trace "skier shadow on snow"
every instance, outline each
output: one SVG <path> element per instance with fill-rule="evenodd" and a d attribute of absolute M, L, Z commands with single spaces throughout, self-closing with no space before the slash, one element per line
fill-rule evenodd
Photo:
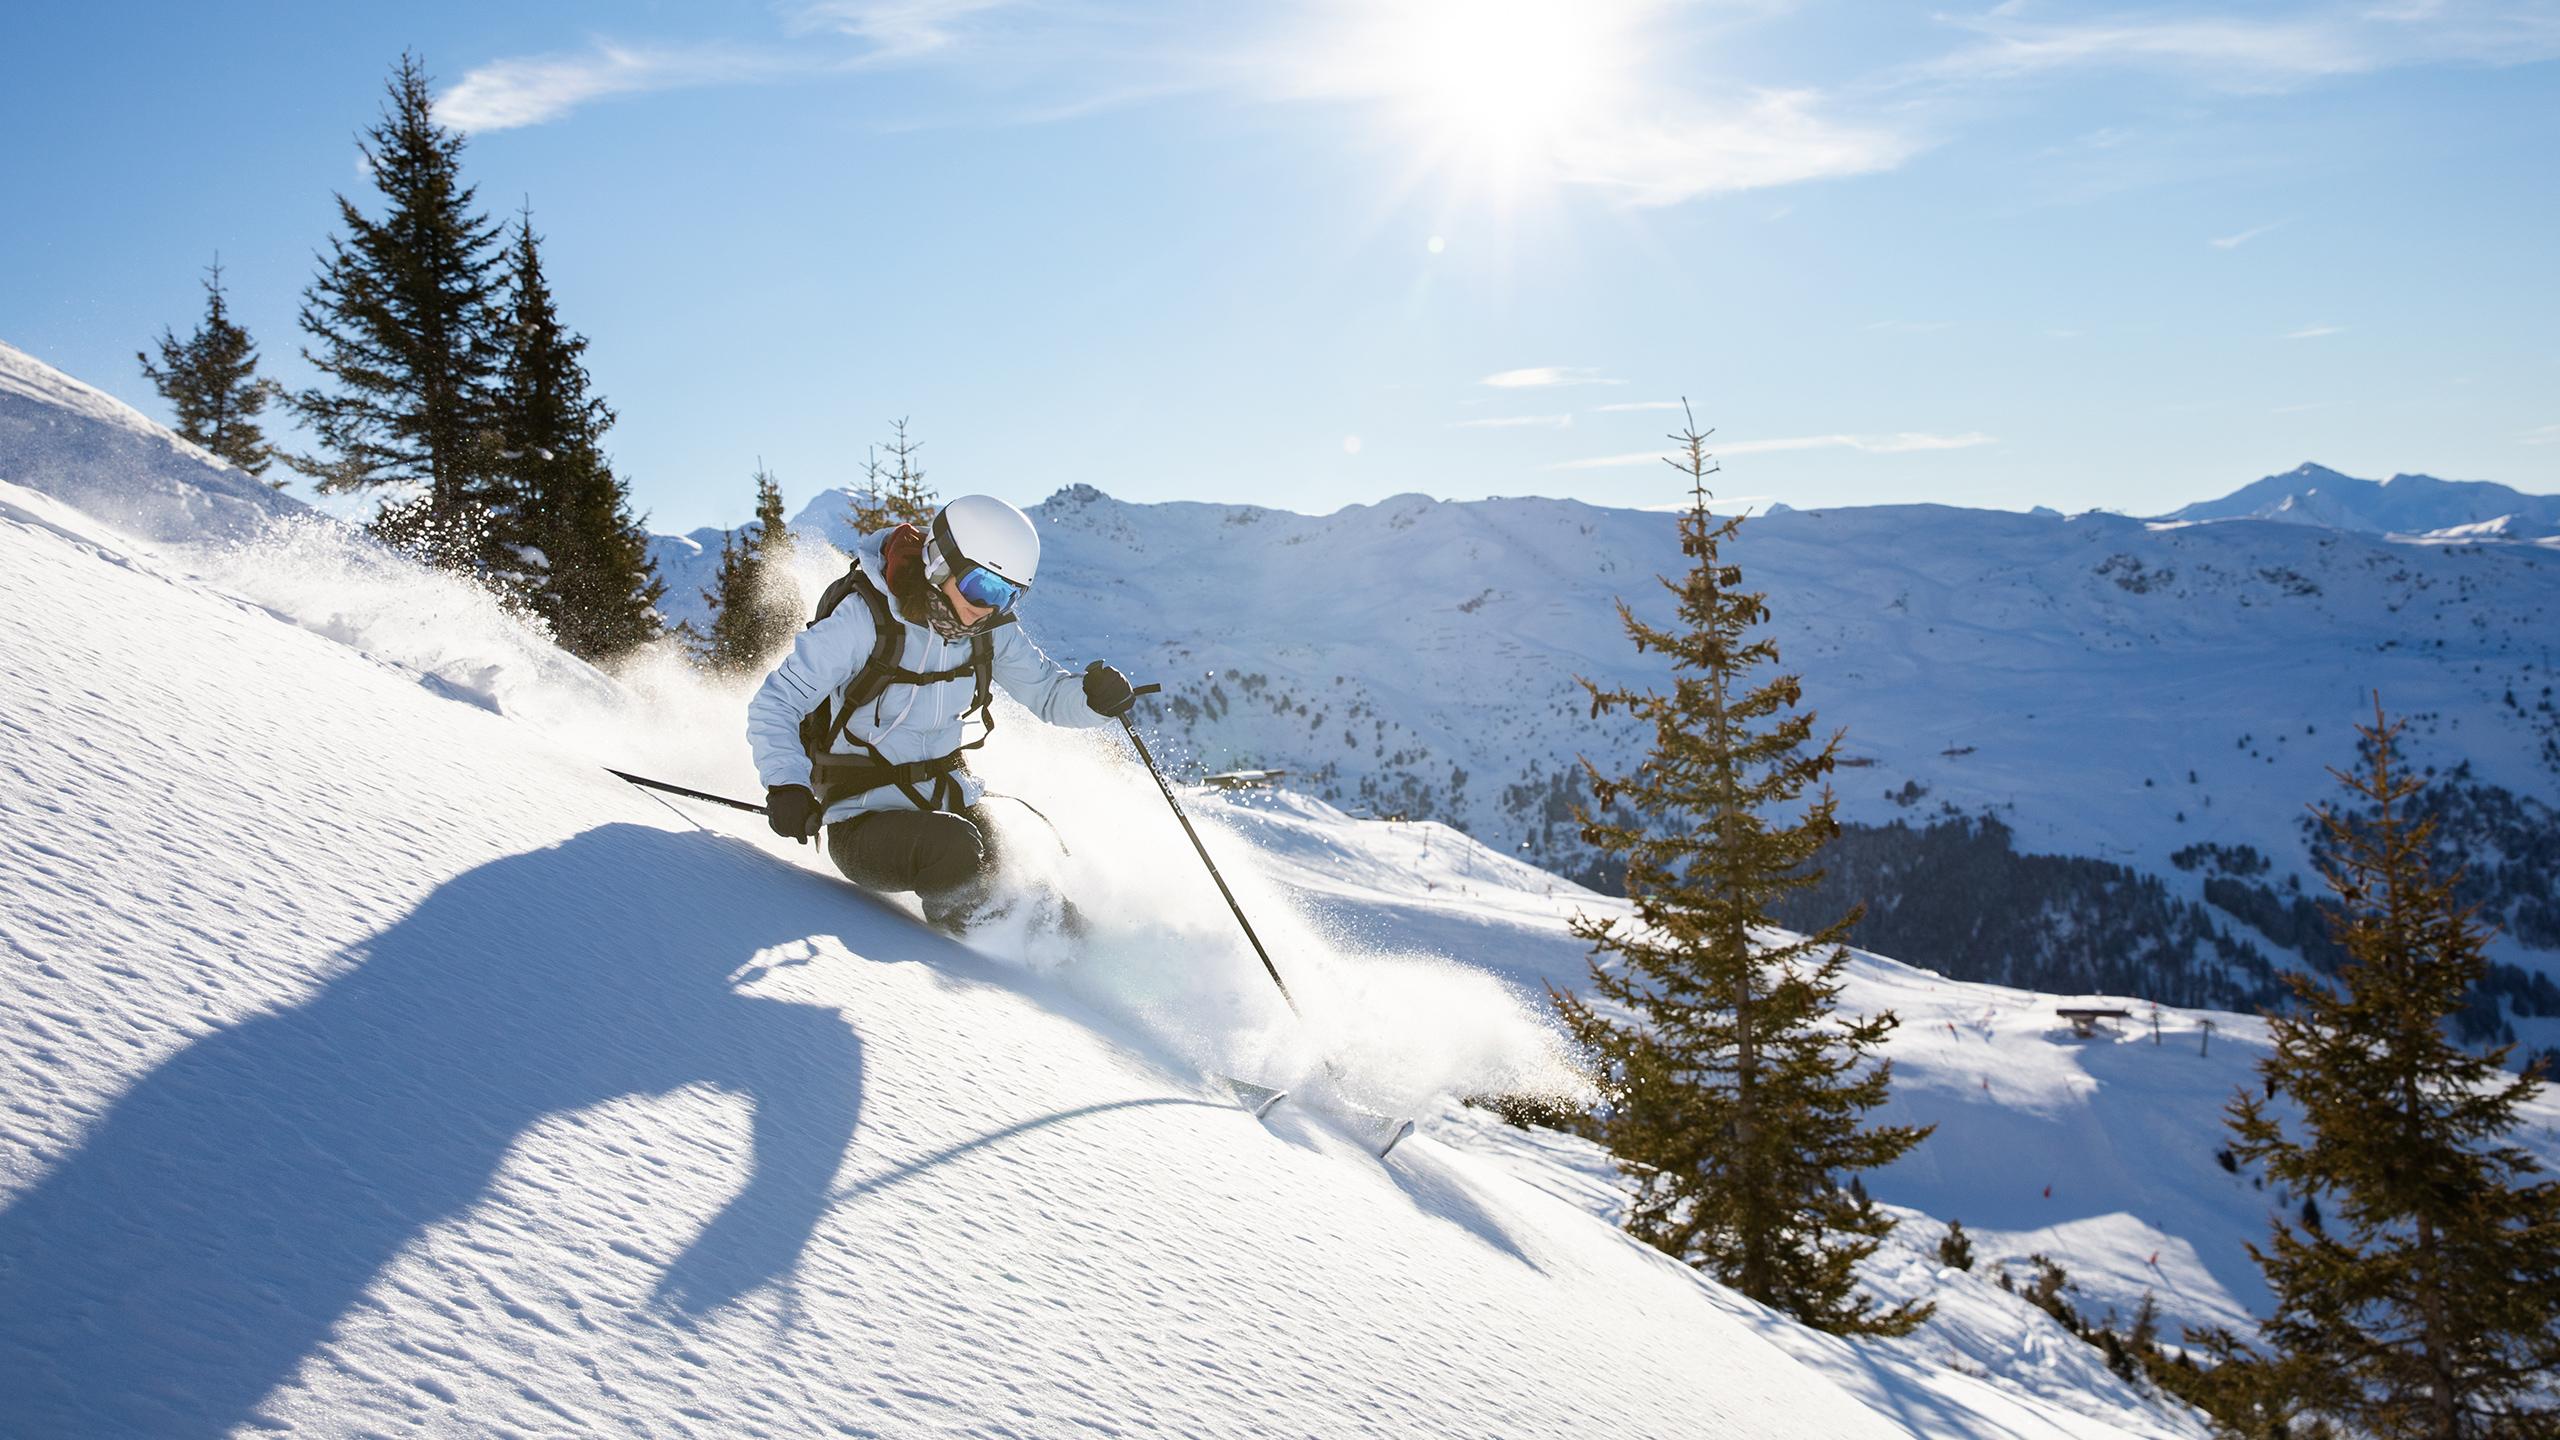
<path fill-rule="evenodd" d="M 678 1312 L 707 1313 L 791 1272 L 822 1213 L 856 1127 L 863 1067 L 858 1036 L 835 1010 L 737 993 L 732 979 L 758 951 L 844 928 L 847 892 L 822 877 L 779 872 L 769 859 L 706 833 L 609 824 L 542 851 L 505 857 L 458 876 L 348 955 L 350 966 L 304 1003 L 242 1022 L 193 1042 L 126 1090 L 78 1147 L 0 1214 L 0 1434 L 218 1435 L 248 1421 L 406 1244 L 481 1199 L 511 1145 L 543 1119 L 615 1099 L 707 1083 L 753 1103 L 751 1178 L 663 1272 L 657 1297 Z"/>

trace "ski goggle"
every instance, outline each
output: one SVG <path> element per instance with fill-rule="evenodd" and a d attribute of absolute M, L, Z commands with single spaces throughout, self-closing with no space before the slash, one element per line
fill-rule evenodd
<path fill-rule="evenodd" d="M 1027 587 L 1011 581 L 982 565 L 973 565 L 956 578 L 955 587 L 958 594 L 973 605 L 1001 612 L 1011 612 Z"/>

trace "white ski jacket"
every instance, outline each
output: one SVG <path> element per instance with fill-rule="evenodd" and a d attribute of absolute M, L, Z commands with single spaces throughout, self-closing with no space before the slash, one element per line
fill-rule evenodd
<path fill-rule="evenodd" d="M 801 718 L 842 691 L 870 656 L 875 631 L 869 606 L 851 596 L 824 620 L 799 632 L 790 655 L 768 676 L 748 705 L 747 735 L 760 779 L 767 788 L 792 785 L 815 786 L 799 736 Z M 850 736 L 861 736 L 893 764 L 930 760 L 952 753 L 963 744 L 963 715 L 975 694 L 975 683 L 966 675 L 927 685 L 891 684 L 852 720 L 834 753 L 870 757 Z M 992 638 L 992 679 L 1006 692 L 1048 723 L 1084 727 L 1110 723 L 1084 703 L 1081 676 L 1054 663 L 1015 623 L 998 627 Z M 919 674 L 968 667 L 971 642 L 947 640 L 897 614 L 906 636 L 898 664 Z M 872 810 L 915 807 L 896 785 L 888 785 L 836 802 L 824 815 L 829 824 Z M 885 589 L 884 532 L 865 537 L 856 549 L 864 569 Z M 978 803 L 984 783 L 964 770 L 956 776 L 967 805 Z"/>

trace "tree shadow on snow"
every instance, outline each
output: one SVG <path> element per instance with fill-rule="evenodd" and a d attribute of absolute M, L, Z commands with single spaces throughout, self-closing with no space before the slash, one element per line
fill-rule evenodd
<path fill-rule="evenodd" d="M 704 1083 L 751 1098 L 752 1176 L 661 1277 L 659 1297 L 678 1311 L 705 1312 L 790 1273 L 824 1209 L 856 1125 L 863 1065 L 857 1035 L 835 1010 L 738 994 L 731 979 L 760 950 L 843 929 L 847 891 L 818 876 L 778 874 L 770 859 L 710 835 L 614 824 L 461 874 L 349 956 L 352 966 L 303 1004 L 246 1021 L 192 1043 L 126 1091 L 74 1152 L 0 1214 L 0 1435 L 218 1435 L 233 1429 L 311 1352 L 383 1267 L 424 1228 L 466 1210 L 486 1191 L 511 1144 L 548 1115 Z"/>

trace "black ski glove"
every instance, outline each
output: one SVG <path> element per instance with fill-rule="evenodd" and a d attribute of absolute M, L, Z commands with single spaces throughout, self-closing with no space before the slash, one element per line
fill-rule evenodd
<path fill-rule="evenodd" d="M 806 786 L 788 785 L 767 789 L 766 810 L 770 826 L 779 835 L 805 843 L 819 828 L 821 809 L 814 794 Z"/>
<path fill-rule="evenodd" d="M 1083 691 L 1089 707 L 1095 712 L 1106 717 L 1119 718 L 1134 704 L 1133 690 L 1127 678 L 1115 668 L 1098 660 L 1090 663 L 1083 675 Z"/>

